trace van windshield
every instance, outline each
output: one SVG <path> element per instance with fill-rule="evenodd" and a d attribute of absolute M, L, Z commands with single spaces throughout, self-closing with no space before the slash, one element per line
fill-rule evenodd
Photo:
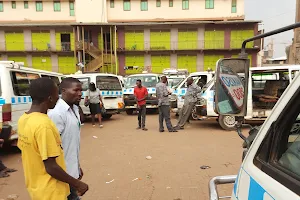
<path fill-rule="evenodd" d="M 209 88 L 211 84 L 214 84 L 213 81 L 214 83 L 214 79 L 211 79 L 208 83 L 203 86 L 202 91 L 203 93 Z"/>
<path fill-rule="evenodd" d="M 136 82 L 139 78 L 142 82 L 142 85 L 145 87 L 156 87 L 157 82 L 158 84 L 158 80 L 157 76 L 129 76 L 127 79 L 126 83 L 126 87 L 129 88 L 135 87 L 136 86 Z"/>
<path fill-rule="evenodd" d="M 122 87 L 119 78 L 114 76 L 97 76 L 96 79 L 96 85 L 100 90 L 104 90 L 117 91 L 122 90 Z"/>
<path fill-rule="evenodd" d="M 86 77 L 88 78 L 77 78 L 82 84 L 82 91 L 87 91 L 89 87 L 90 79 L 91 78 Z"/>

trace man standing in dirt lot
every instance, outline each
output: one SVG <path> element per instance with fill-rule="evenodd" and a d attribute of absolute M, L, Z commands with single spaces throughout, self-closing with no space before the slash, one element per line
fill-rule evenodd
<path fill-rule="evenodd" d="M 137 85 L 134 89 L 134 95 L 136 99 L 138 112 L 138 128 L 136 129 L 141 129 L 145 131 L 149 130 L 146 127 L 145 129 L 146 111 L 146 99 L 148 95 L 148 93 L 147 88 L 146 88 L 142 86 L 142 82 L 139 78 L 136 82 L 136 86 Z"/>
<path fill-rule="evenodd" d="M 171 123 L 170 116 L 170 108 L 169 97 L 168 97 L 170 93 L 169 92 L 166 85 L 167 81 L 167 77 L 166 76 L 162 76 L 161 78 L 161 82 L 156 85 L 156 94 L 158 99 L 159 113 L 159 130 L 160 132 L 164 132 L 164 127 L 163 122 L 165 118 L 167 128 L 169 132 L 176 132 L 178 131 L 174 129 Z"/>
<path fill-rule="evenodd" d="M 190 76 L 187 80 L 187 85 L 188 87 L 185 96 L 183 96 L 184 100 L 184 104 L 179 113 L 179 117 L 176 129 L 184 129 L 184 126 L 185 124 L 188 120 L 197 101 L 197 95 L 201 90 L 201 88 L 195 84 L 193 82 L 193 78 L 191 77 Z"/>
<path fill-rule="evenodd" d="M 62 139 L 62 144 L 65 154 L 65 158 L 67 170 L 68 174 L 76 179 L 81 179 L 83 175 L 83 172 L 80 166 L 79 160 L 80 142 L 80 130 L 81 124 L 79 110 L 78 106 L 76 104 L 80 103 L 82 91 L 82 86 L 81 82 L 77 79 L 69 77 L 71 78 L 64 78 L 60 86 L 62 93 L 62 98 L 58 100 L 55 108 L 48 113 L 49 116 L 55 124 L 59 131 Z M 68 196 L 68 200 L 79 200 L 77 193 L 76 188 L 70 186 L 70 195 Z"/>

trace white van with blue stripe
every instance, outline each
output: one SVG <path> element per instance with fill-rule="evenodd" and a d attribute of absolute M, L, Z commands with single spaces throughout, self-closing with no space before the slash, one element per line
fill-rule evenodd
<path fill-rule="evenodd" d="M 191 77 L 195 80 L 197 80 L 197 83 L 195 84 L 202 83 L 202 85 L 204 85 L 212 79 L 214 75 L 214 74 L 213 70 L 212 72 L 206 71 L 208 72 L 196 72 L 192 73 L 187 77 L 186 77 L 184 81 L 180 82 L 180 84 L 174 87 L 173 86 L 173 91 L 171 97 L 170 95 L 171 111 L 175 113 L 179 113 L 179 110 L 183 107 L 184 101 L 184 99 L 182 98 L 185 94 L 187 90 L 187 80 L 190 76 Z"/>
<path fill-rule="evenodd" d="M 16 140 L 18 138 L 17 131 L 17 123 L 20 116 L 30 109 L 31 103 L 32 101 L 29 95 L 29 86 L 32 80 L 42 77 L 47 77 L 52 79 L 55 83 L 59 85 L 64 75 L 62 74 L 29 68 L 23 67 L 24 63 L 20 63 L 12 61 L 0 61 L 0 138 L 2 138 L 9 130 L 12 134 L 6 142 L 13 145 L 17 144 L 11 142 Z"/>
<path fill-rule="evenodd" d="M 218 60 L 218 69 L 216 74 L 215 91 L 215 100 L 216 110 L 219 115 L 236 117 L 236 127 L 238 134 L 243 140 L 243 144 L 242 163 L 237 175 L 219 176 L 212 179 L 209 184 L 210 196 L 210 200 L 223 199 L 227 197 L 220 197 L 217 190 L 219 184 L 233 184 L 232 196 L 226 196 L 232 200 L 300 200 L 300 100 L 300 73 L 295 73 L 293 78 L 286 80 L 291 82 L 278 100 L 265 121 L 260 127 L 251 127 L 248 135 L 244 136 L 242 127 L 247 113 L 247 107 L 248 97 L 252 98 L 252 93 L 247 91 L 249 86 L 253 80 L 247 64 L 250 61 L 246 59 L 239 60 L 225 59 Z M 242 63 L 237 67 L 236 63 Z"/>
<path fill-rule="evenodd" d="M 85 115 L 90 115 L 90 112 L 89 107 L 84 106 L 84 100 L 83 100 L 91 82 L 95 83 L 96 86 L 100 91 L 106 112 L 106 114 L 102 117 L 104 118 L 108 118 L 112 117 L 112 115 L 119 113 L 124 107 L 123 94 L 122 87 L 122 83 L 118 76 L 113 74 L 101 73 L 86 73 L 82 74 L 68 75 L 68 77 L 71 77 L 76 78 L 83 84 L 82 89 L 83 89 L 82 94 L 82 100 L 80 103 L 80 105 Z"/>
<path fill-rule="evenodd" d="M 142 74 L 137 74 L 128 76 L 123 90 L 124 96 L 125 110 L 128 115 L 131 115 L 133 112 L 137 107 L 135 98 L 134 93 L 134 88 L 136 85 L 136 81 L 140 79 L 142 81 L 142 85 L 147 88 L 148 92 L 148 97 L 146 100 L 146 108 L 149 109 L 157 109 L 158 107 L 158 101 L 156 97 L 156 85 L 160 80 L 160 76 L 157 74 L 148 73 L 144 73 Z"/>

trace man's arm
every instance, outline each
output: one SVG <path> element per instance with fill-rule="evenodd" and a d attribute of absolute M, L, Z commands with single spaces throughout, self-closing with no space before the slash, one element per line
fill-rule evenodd
<path fill-rule="evenodd" d="M 62 182 L 68 183 L 71 187 L 73 187 L 77 190 L 79 194 L 77 195 L 82 196 L 86 193 L 86 192 L 88 189 L 88 185 L 84 183 L 79 180 L 74 178 L 66 173 L 56 162 L 56 158 L 52 157 L 45 160 L 43 161 L 47 173 L 54 178 Z"/>
<path fill-rule="evenodd" d="M 54 111 L 56 110 L 51 110 L 48 114 L 49 118 L 53 121 L 57 128 L 60 134 L 62 134 L 64 130 L 65 126 L 65 124 L 63 118 L 59 114 Z"/>
<path fill-rule="evenodd" d="M 168 97 L 169 95 L 169 91 L 168 93 L 167 86 L 165 84 L 163 87 L 163 95 L 164 97 Z"/>

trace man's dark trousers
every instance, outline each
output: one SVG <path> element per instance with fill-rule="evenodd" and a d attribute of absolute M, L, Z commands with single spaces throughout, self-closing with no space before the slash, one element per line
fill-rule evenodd
<path fill-rule="evenodd" d="M 138 112 L 138 126 L 141 128 L 145 128 L 146 114 L 146 105 L 141 105 L 140 107 L 139 105 Z"/>

